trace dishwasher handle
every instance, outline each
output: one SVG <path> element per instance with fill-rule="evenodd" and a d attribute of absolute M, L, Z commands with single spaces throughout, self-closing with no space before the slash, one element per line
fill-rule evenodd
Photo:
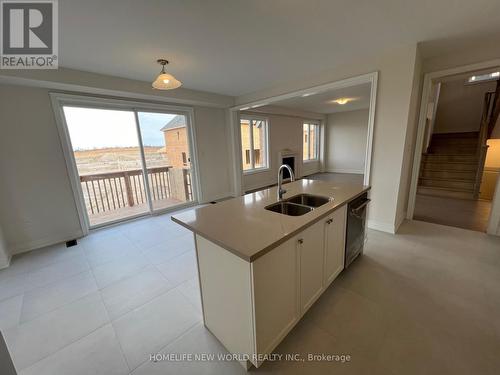
<path fill-rule="evenodd" d="M 362 209 L 372 200 L 369 199 L 365 199 L 361 204 L 356 207 L 351 209 L 351 213 L 356 216 L 358 216 L 358 212 Z"/>

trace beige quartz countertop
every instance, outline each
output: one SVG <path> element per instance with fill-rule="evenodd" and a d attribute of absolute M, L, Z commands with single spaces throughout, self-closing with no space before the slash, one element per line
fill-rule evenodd
<path fill-rule="evenodd" d="M 220 202 L 215 204 L 197 208 L 172 216 L 172 220 L 224 248 L 245 260 L 251 262 L 314 223 L 371 188 L 360 184 L 331 182 L 303 179 L 283 185 L 287 192 L 282 199 L 287 199 L 297 194 L 304 193 L 333 198 L 331 201 L 301 216 L 290 216 L 266 210 L 265 207 L 277 201 L 277 188 L 275 187 Z"/>

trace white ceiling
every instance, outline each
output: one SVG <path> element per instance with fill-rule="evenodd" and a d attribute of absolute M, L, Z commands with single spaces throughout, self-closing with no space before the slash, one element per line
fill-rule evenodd
<path fill-rule="evenodd" d="M 317 93 L 317 94 L 305 97 L 297 97 L 275 102 L 272 103 L 272 106 L 281 107 L 322 114 L 326 114 L 338 112 L 342 112 L 369 108 L 370 92 L 371 84 L 367 83 L 365 84 Z M 341 98 L 355 98 L 355 100 L 342 105 L 333 102 L 331 101 L 335 100 Z"/>
<path fill-rule="evenodd" d="M 108 0 L 59 0 L 60 66 L 70 68 L 147 81 L 152 81 L 159 70 L 155 60 L 161 56 L 171 60 L 170 71 L 189 88 L 237 96 L 267 88 L 311 74 L 333 69 L 334 67 L 401 44 L 432 40 L 442 41 L 500 31 L 500 0 L 459 1 L 455 0 L 389 0 L 367 1 L 335 0 L 170 0 L 166 1 Z M 431 44 L 428 49 L 432 54 L 437 50 Z"/>

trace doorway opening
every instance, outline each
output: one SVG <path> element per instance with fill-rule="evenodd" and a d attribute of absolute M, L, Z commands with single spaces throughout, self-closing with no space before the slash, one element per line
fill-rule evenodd
<path fill-rule="evenodd" d="M 55 98 L 59 107 L 62 137 L 66 141 L 65 150 L 68 166 L 75 181 L 72 182 L 85 226 L 86 230 L 145 215 L 158 213 L 192 204 L 196 201 L 196 191 L 193 172 L 190 121 L 189 112 L 170 111 L 166 108 L 144 109 L 122 103 L 118 106 L 97 104 L 88 100 L 83 102 L 66 98 Z"/>
<path fill-rule="evenodd" d="M 427 104 L 419 173 L 414 204 L 413 219 L 483 232 L 487 231 L 495 189 L 500 173 L 500 72 L 497 67 L 487 70 L 473 71 L 439 78 L 432 82 Z"/>
<path fill-rule="evenodd" d="M 371 163 L 373 132 L 378 73 L 372 73 L 265 99 L 265 101 L 248 103 L 231 108 L 231 116 L 234 153 L 237 157 L 233 160 L 234 182 L 236 193 L 251 192 L 271 186 L 276 183 L 276 174 L 280 165 L 287 162 L 291 165 L 296 178 L 320 179 L 342 183 L 369 184 Z M 252 143 L 247 141 L 250 137 L 247 130 L 252 119 L 260 119 L 264 124 L 266 139 L 262 142 Z M 265 156 L 266 165 L 253 168 L 251 155 L 257 153 Z M 286 180 L 289 176 L 285 171 L 282 177 Z"/>

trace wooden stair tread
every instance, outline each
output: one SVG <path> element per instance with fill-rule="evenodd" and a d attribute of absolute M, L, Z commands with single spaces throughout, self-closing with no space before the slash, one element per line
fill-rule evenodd
<path fill-rule="evenodd" d="M 418 186 L 418 188 L 428 189 L 437 190 L 447 191 L 464 192 L 469 192 L 473 193 L 474 191 L 474 189 L 462 188 L 455 188 L 457 187 L 451 188 L 445 187 L 427 186 Z"/>
<path fill-rule="evenodd" d="M 447 133 L 436 133 L 432 134 L 433 137 L 442 139 L 443 138 L 478 138 L 479 134 L 478 130 L 477 132 L 467 132 Z"/>
<path fill-rule="evenodd" d="M 445 172 L 462 173 L 472 173 L 476 171 L 464 170 L 444 169 L 438 168 L 440 169 L 429 168 L 425 168 L 422 170 L 432 172 Z"/>
<path fill-rule="evenodd" d="M 441 181 L 458 182 L 464 182 L 466 183 L 471 182 L 475 182 L 475 179 L 461 179 L 449 178 L 431 177 L 420 177 L 420 179 L 427 180 Z"/>
<path fill-rule="evenodd" d="M 471 162 L 453 161 L 424 161 L 424 163 L 443 164 L 460 164 L 473 165 L 477 165 L 477 162 Z"/>
<path fill-rule="evenodd" d="M 424 156 L 444 156 L 461 157 L 468 157 L 471 155 L 467 154 L 453 153 L 423 153 Z"/>

